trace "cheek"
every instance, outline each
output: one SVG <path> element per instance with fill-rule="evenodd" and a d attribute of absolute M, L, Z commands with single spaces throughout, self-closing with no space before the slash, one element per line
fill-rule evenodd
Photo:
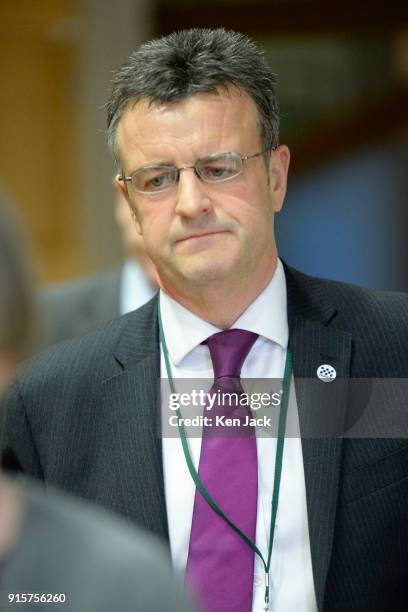
<path fill-rule="evenodd" d="M 153 253 L 162 250 L 165 245 L 166 244 L 170 229 L 171 219 L 165 211 L 151 209 L 141 219 L 141 225 L 143 237 L 148 249 L 153 251 Z"/>
<path fill-rule="evenodd" d="M 267 210 L 271 209 L 271 199 L 270 192 L 267 180 L 267 176 L 265 172 L 261 172 L 251 177 L 246 177 L 242 176 L 235 182 L 225 183 L 225 193 L 220 193 L 220 188 L 218 195 L 221 208 L 228 209 L 229 215 L 238 219 L 243 216 L 256 217 L 258 213 L 262 215 Z M 221 183 L 219 187 L 223 187 Z"/>
<path fill-rule="evenodd" d="M 240 196 L 233 196 L 225 200 L 220 207 L 223 212 L 238 225 L 248 230 L 251 228 L 257 227 L 259 231 L 266 228 L 270 220 L 272 224 L 273 210 L 271 200 L 267 191 L 256 190 L 248 191 L 244 194 L 241 190 Z"/>

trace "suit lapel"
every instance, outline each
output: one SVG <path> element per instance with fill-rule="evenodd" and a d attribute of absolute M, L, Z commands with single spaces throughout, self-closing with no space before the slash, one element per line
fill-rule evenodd
<path fill-rule="evenodd" d="M 336 514 L 342 446 L 342 439 L 327 435 L 327 426 L 332 423 L 335 432 L 341 433 L 347 406 L 347 387 L 345 381 L 349 376 L 352 339 L 349 333 L 330 325 L 336 319 L 336 310 L 324 290 L 324 283 L 298 273 L 285 266 L 288 295 L 288 316 L 290 332 L 290 345 L 293 355 L 293 366 L 301 432 L 308 437 L 302 437 L 302 444 L 306 489 L 310 543 L 316 596 L 319 611 L 323 609 L 325 586 L 331 555 Z M 320 364 L 331 364 L 336 370 L 338 379 L 330 384 L 317 380 L 316 371 Z"/>
<path fill-rule="evenodd" d="M 103 381 L 103 400 L 105 404 L 105 410 L 112 412 L 112 433 L 115 441 L 114 462 L 118 479 L 117 487 L 120 491 L 124 514 L 151 531 L 163 537 L 168 538 L 161 450 L 158 388 L 160 376 L 160 357 L 157 327 L 157 297 L 152 300 L 138 311 L 138 317 L 130 316 L 128 324 L 121 336 L 115 350 L 115 358 L 124 370 L 120 374 Z"/>

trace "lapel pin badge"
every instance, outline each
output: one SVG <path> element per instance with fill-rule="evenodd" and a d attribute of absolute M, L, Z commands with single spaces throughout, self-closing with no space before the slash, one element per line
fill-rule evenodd
<path fill-rule="evenodd" d="M 326 382 L 330 382 L 334 381 L 337 375 L 337 373 L 334 367 L 328 364 L 322 364 L 324 365 L 320 365 L 317 369 L 317 376 L 321 381 Z"/>

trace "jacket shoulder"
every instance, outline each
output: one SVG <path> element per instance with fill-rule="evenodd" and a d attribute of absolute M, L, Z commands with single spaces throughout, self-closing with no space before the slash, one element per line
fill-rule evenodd
<path fill-rule="evenodd" d="M 317 307 L 329 303 L 336 315 L 333 322 L 351 331 L 359 329 L 361 325 L 367 325 L 377 322 L 388 327 L 395 327 L 406 330 L 408 318 L 408 293 L 370 289 L 348 283 L 311 276 L 298 271 L 286 266 L 289 296 L 294 294 L 297 302 L 302 302 L 302 307 L 313 305 Z"/>
<path fill-rule="evenodd" d="M 386 328 L 396 328 L 406 332 L 408 320 L 408 293 L 370 289 L 336 281 L 322 280 L 329 296 L 335 305 L 340 318 L 348 320 L 351 327 L 356 328 L 362 325 L 372 325 L 376 323 L 380 324 Z"/>
<path fill-rule="evenodd" d="M 42 351 L 23 363 L 19 370 L 17 378 L 21 389 L 29 385 L 31 392 L 35 392 L 38 387 L 44 388 L 45 383 L 49 390 L 51 385 L 73 389 L 77 385 L 87 384 L 91 388 L 94 380 L 97 383 L 113 376 L 123 370 L 122 364 L 114 355 L 124 348 L 136 360 L 145 352 L 149 351 L 154 344 L 155 306 L 156 298 L 152 300 L 137 310 L 100 324 L 84 334 L 77 338 L 62 341 L 47 349 Z"/>

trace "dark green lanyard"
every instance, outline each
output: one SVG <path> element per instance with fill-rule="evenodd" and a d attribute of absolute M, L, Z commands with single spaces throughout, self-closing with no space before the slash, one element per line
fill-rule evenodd
<path fill-rule="evenodd" d="M 183 451 L 188 468 L 196 487 L 210 506 L 252 549 L 262 561 L 265 572 L 265 606 L 269 605 L 269 576 L 279 496 L 282 468 L 284 442 L 289 394 L 290 381 L 292 370 L 292 360 L 291 353 L 288 347 L 285 365 L 283 384 L 283 392 L 280 408 L 277 443 L 275 459 L 275 467 L 270 529 L 267 563 L 261 552 L 254 542 L 227 516 L 211 497 L 201 480 L 194 466 L 189 449 L 184 426 L 181 420 L 181 413 L 177 408 L 178 425 Z M 159 298 L 158 311 L 158 317 L 160 340 L 163 351 L 168 379 L 170 384 L 171 392 L 176 393 L 170 361 L 161 318 Z"/>

